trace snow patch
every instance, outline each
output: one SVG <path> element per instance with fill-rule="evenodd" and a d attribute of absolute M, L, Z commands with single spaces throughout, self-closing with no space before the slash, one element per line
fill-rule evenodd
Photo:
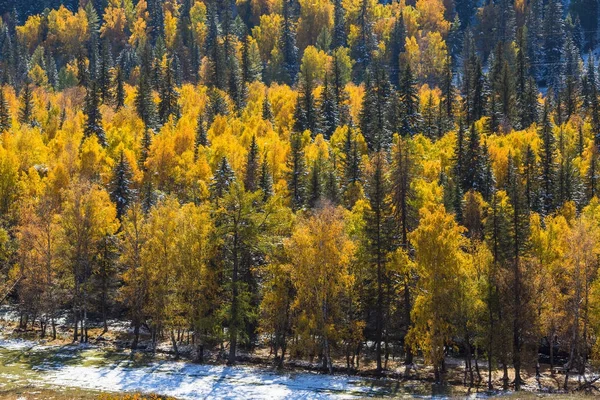
<path fill-rule="evenodd" d="M 306 373 L 290 374 L 281 374 L 248 367 L 234 367 L 199 365 L 176 362 L 152 363 L 145 367 L 134 368 L 118 366 L 106 367 L 72 366 L 64 366 L 49 371 L 45 376 L 45 382 L 54 385 L 75 387 L 102 391 L 155 393 L 185 399 L 210 398 L 237 399 L 300 399 L 359 398 L 383 394 L 379 389 L 370 387 L 366 383 L 362 384 L 355 378 L 344 376 L 332 376 Z"/>

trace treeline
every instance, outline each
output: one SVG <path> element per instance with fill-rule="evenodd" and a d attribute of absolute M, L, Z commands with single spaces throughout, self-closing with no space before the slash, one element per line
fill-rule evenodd
<path fill-rule="evenodd" d="M 443 381 L 446 355 L 458 348 L 467 360 L 466 382 L 481 380 L 478 359 L 487 359 L 489 388 L 494 368 L 503 368 L 502 387 L 520 389 L 522 367 L 538 364 L 539 349 L 566 355 L 564 387 L 571 373 L 584 373 L 596 357 L 600 322 L 598 159 L 600 124 L 598 67 L 592 54 L 597 42 L 597 24 L 580 1 L 571 1 L 572 13 L 565 14 L 560 0 L 496 1 L 477 7 L 474 2 L 430 0 L 384 4 L 369 1 L 151 1 L 110 0 L 104 8 L 91 0 L 25 17 L 9 11 L 0 23 L 0 249 L 2 297 L 19 307 L 21 328 L 40 327 L 42 335 L 56 337 L 57 319 L 67 309 L 75 341 L 88 341 L 89 321 L 132 320 L 135 349 L 143 326 L 151 331 L 153 344 L 169 338 L 176 352 L 181 342 L 193 342 L 199 362 L 207 349 L 228 349 L 228 361 L 234 364 L 240 346 L 249 351 L 266 340 L 279 364 L 286 358 L 315 357 L 331 372 L 335 356 L 344 356 L 348 369 L 357 369 L 364 353 L 374 354 L 376 373 L 387 369 L 392 356 L 402 356 L 409 366 L 418 353 L 434 366 L 436 381 Z M 514 368 L 514 381 L 509 383 L 508 368 Z"/>

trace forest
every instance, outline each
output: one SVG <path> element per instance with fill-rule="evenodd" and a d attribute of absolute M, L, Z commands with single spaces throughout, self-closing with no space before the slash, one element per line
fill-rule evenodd
<path fill-rule="evenodd" d="M 444 382 L 448 356 L 464 357 L 466 383 L 520 391 L 524 369 L 539 371 L 541 362 L 562 368 L 561 385 L 568 389 L 570 377 L 597 370 L 600 360 L 600 92 L 600 8 L 597 0 L 74 0 L 8 1 L 0 1 L 0 300 L 19 311 L 19 328 L 53 340 L 65 333 L 58 322 L 65 319 L 73 342 L 91 342 L 90 327 L 100 325 L 108 332 L 110 320 L 128 321 L 132 329 L 130 348 L 136 349 L 146 334 L 153 346 L 166 341 L 174 349 L 192 343 L 195 361 L 202 362 L 216 351 L 223 362 L 235 365 L 241 355 L 266 347 L 279 367 L 289 360 L 317 360 L 325 372 L 334 372 L 334 363 L 355 372 L 368 366 L 377 375 L 385 374 L 392 358 L 401 358 L 408 368 L 418 359 L 433 367 L 435 382 Z"/>

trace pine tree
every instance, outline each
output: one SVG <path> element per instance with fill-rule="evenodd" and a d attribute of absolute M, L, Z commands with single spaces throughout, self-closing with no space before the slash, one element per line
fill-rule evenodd
<path fill-rule="evenodd" d="M 342 4 L 342 0 L 334 0 L 334 20 L 333 33 L 332 48 L 336 49 L 340 47 L 345 47 L 347 42 L 346 25 L 345 17 L 346 12 Z"/>
<path fill-rule="evenodd" d="M 205 53 L 208 60 L 208 86 L 216 87 L 222 90 L 226 88 L 226 65 L 224 51 L 221 41 L 221 33 L 218 19 L 218 15 L 214 5 L 210 4 L 207 8 L 207 20 L 208 29 L 205 40 Z"/>
<path fill-rule="evenodd" d="M 124 156 L 123 150 L 121 151 L 119 161 L 115 166 L 113 170 L 113 175 L 109 187 L 109 192 L 111 200 L 115 203 L 117 212 L 117 218 L 121 221 L 125 215 L 127 210 L 133 199 L 134 195 L 134 191 L 132 187 L 133 173 L 128 161 Z"/>
<path fill-rule="evenodd" d="M 553 128 L 550 119 L 548 104 L 546 102 L 544 109 L 544 113 L 539 130 L 539 134 L 542 144 L 540 151 L 541 179 L 541 189 L 542 209 L 545 214 L 552 212 L 556 206 L 555 202 L 556 182 L 556 140 L 553 133 Z"/>
<path fill-rule="evenodd" d="M 262 105 L 262 116 L 263 120 L 270 121 L 272 124 L 274 121 L 274 117 L 271 104 L 267 93 L 265 93 L 265 94 Z"/>
<path fill-rule="evenodd" d="M 465 193 L 472 189 L 476 190 L 480 192 L 485 183 L 484 175 L 486 167 L 483 163 L 483 158 L 481 146 L 481 139 L 479 133 L 473 124 L 470 130 L 469 135 L 468 147 L 466 149 L 464 156 L 464 170 L 463 175 L 462 188 Z"/>
<path fill-rule="evenodd" d="M 365 93 L 363 100 L 360 117 L 360 125 L 362 133 L 370 150 L 377 151 L 387 149 L 391 146 L 392 134 L 389 121 L 391 107 L 390 100 L 392 89 L 384 69 L 380 68 L 378 63 L 374 63 L 374 67 L 373 71 L 367 73 L 365 84 Z"/>
<path fill-rule="evenodd" d="M 118 110 L 124 106 L 125 102 L 125 95 L 124 80 L 122 67 L 118 66 L 116 69 L 115 82 L 115 109 Z"/>
<path fill-rule="evenodd" d="M 199 146 L 204 146 L 204 147 L 208 146 L 208 142 L 206 126 L 204 115 L 202 112 L 198 115 L 197 122 L 195 142 L 196 157 Z"/>
<path fill-rule="evenodd" d="M 412 136 L 418 133 L 422 122 L 422 117 L 419 111 L 419 98 L 415 80 L 413 76 L 410 64 L 406 64 L 405 68 L 400 79 L 400 83 L 398 93 L 397 118 L 399 118 L 399 123 L 397 126 L 398 133 L 403 137 Z"/>
<path fill-rule="evenodd" d="M 321 129 L 326 140 L 329 139 L 339 125 L 340 122 L 334 90 L 329 84 L 327 76 L 325 78 L 319 102 L 320 107 Z"/>
<path fill-rule="evenodd" d="M 344 142 L 344 157 L 343 164 L 344 168 L 345 186 L 346 188 L 352 184 L 360 182 L 361 178 L 361 170 L 360 165 L 361 157 L 358 149 L 358 145 L 351 129 L 347 129 L 347 133 Z"/>
<path fill-rule="evenodd" d="M 370 66 L 374 50 L 376 49 L 377 42 L 373 27 L 373 18 L 369 0 L 362 0 L 358 14 L 356 25 L 358 25 L 359 33 L 352 49 L 352 56 L 354 60 L 356 60 L 354 76 L 357 82 L 361 82 Z"/>
<path fill-rule="evenodd" d="M 59 82 L 59 77 L 55 59 L 50 52 L 47 57 L 46 66 L 47 64 L 46 72 L 50 86 L 55 90 L 59 89 L 58 88 Z"/>
<path fill-rule="evenodd" d="M 246 83 L 250 83 L 254 81 L 260 80 L 262 76 L 262 61 L 256 52 L 253 52 L 250 45 L 251 36 L 245 34 L 242 43 L 242 57 L 241 55 L 242 73 L 243 81 Z"/>
<path fill-rule="evenodd" d="M 236 110 L 240 115 L 246 105 L 247 97 L 248 97 L 247 86 L 243 78 L 242 72 L 237 57 L 232 54 L 229 59 L 229 95 L 234 102 Z"/>
<path fill-rule="evenodd" d="M 443 107 L 445 120 L 448 127 L 452 126 L 454 118 L 454 109 L 456 101 L 456 90 L 453 83 L 453 73 L 452 68 L 451 59 L 450 55 L 448 55 L 444 64 L 444 73 L 442 85 L 442 102 L 441 106 Z"/>
<path fill-rule="evenodd" d="M 30 83 L 26 81 L 21 91 L 20 100 L 19 117 L 19 121 L 23 124 L 31 124 L 33 121 L 33 95 Z"/>
<path fill-rule="evenodd" d="M 565 119 L 567 120 L 578 111 L 578 105 L 580 97 L 580 86 L 579 86 L 581 74 L 580 65 L 581 60 L 580 58 L 579 51 L 576 47 L 571 36 L 567 35 L 564 45 L 563 53 L 564 57 L 563 65 L 563 69 L 561 73 L 562 89 L 562 97 L 564 98 L 565 106 Z"/>
<path fill-rule="evenodd" d="M 290 197 L 291 206 L 292 210 L 296 211 L 302 208 L 306 201 L 306 178 L 307 174 L 306 163 L 302 141 L 302 136 L 298 133 L 293 133 L 291 139 L 291 150 L 288 159 L 287 164 L 289 171 L 289 175 L 287 180 Z"/>
<path fill-rule="evenodd" d="M 328 201 L 335 205 L 339 204 L 340 200 L 340 188 L 336 165 L 335 159 L 334 155 L 329 155 L 333 160 L 327 168 L 324 179 L 324 194 Z"/>
<path fill-rule="evenodd" d="M 103 103 L 109 103 L 111 100 L 111 80 L 110 71 L 113 66 L 113 61 L 111 56 L 111 52 L 110 43 L 105 39 L 102 43 L 100 56 L 97 77 L 100 92 Z"/>
<path fill-rule="evenodd" d="M 1 84 L 0 87 L 0 134 L 10 129 L 11 125 L 10 112 L 9 107 L 4 94 L 4 90 Z"/>
<path fill-rule="evenodd" d="M 96 136 L 101 146 L 106 147 L 108 144 L 106 140 L 106 137 L 102 123 L 102 116 L 99 107 L 101 100 L 101 96 L 100 89 L 96 81 L 91 81 L 86 94 L 84 115 L 86 116 L 84 130 L 84 136 L 86 137 Z"/>
<path fill-rule="evenodd" d="M 313 209 L 317 207 L 318 204 L 322 198 L 324 193 L 324 189 L 322 173 L 322 160 L 317 158 L 313 163 L 309 176 L 308 199 L 308 206 Z"/>
<path fill-rule="evenodd" d="M 253 136 L 248 152 L 245 171 L 244 180 L 244 187 L 247 191 L 252 192 L 256 191 L 258 189 L 259 167 L 259 151 L 258 146 L 256 140 L 256 136 Z"/>
<path fill-rule="evenodd" d="M 382 357 L 382 344 L 387 323 L 386 318 L 388 314 L 389 301 L 386 288 L 390 279 L 386 266 L 388 255 L 393 249 L 394 222 L 389 193 L 389 184 L 386 174 L 386 165 L 384 153 L 376 153 L 373 157 L 373 170 L 369 177 L 367 187 L 367 197 L 371 208 L 365 214 L 367 248 L 374 270 L 375 314 L 375 335 L 376 369 L 379 374 L 383 370 Z"/>
<path fill-rule="evenodd" d="M 334 91 L 340 125 L 350 125 L 351 123 L 350 111 L 348 103 L 349 96 L 346 90 L 347 78 L 344 76 L 339 55 L 340 50 L 335 50 L 333 54 L 331 78 L 331 85 Z"/>
<path fill-rule="evenodd" d="M 401 13 L 395 20 L 393 29 L 391 34 L 389 46 L 389 53 L 388 68 L 390 72 L 390 80 L 397 88 L 400 84 L 401 69 L 400 66 L 400 55 L 404 52 L 406 36 L 406 30 L 404 24 L 404 19 Z"/>
<path fill-rule="evenodd" d="M 208 90 L 208 103 L 207 108 L 205 111 L 205 117 L 208 128 L 214 121 L 214 120 L 217 115 L 229 115 L 229 108 L 226 100 L 222 92 L 216 88 L 212 88 Z"/>
<path fill-rule="evenodd" d="M 259 187 L 262 192 L 263 196 L 262 198 L 264 202 L 268 201 L 273 195 L 273 179 L 269 169 L 269 166 L 265 155 L 262 162 L 261 167 L 261 172 L 259 180 Z"/>
<path fill-rule="evenodd" d="M 160 100 L 158 108 L 159 119 L 161 124 L 165 124 L 172 115 L 175 118 L 179 118 L 180 114 L 180 109 L 178 104 L 179 94 L 176 89 L 176 83 L 174 79 L 174 73 L 171 60 L 167 60 L 165 70 L 161 82 L 159 94 Z"/>
<path fill-rule="evenodd" d="M 543 25 L 543 49 L 544 59 L 543 57 L 544 67 L 543 71 L 544 83 L 549 87 L 559 87 L 559 81 L 561 65 L 561 61 L 564 43 L 564 25 L 562 3 L 560 0 L 548 0 L 544 10 Z"/>
<path fill-rule="evenodd" d="M 298 59 L 299 61 L 298 50 L 296 43 L 296 32 L 294 24 L 292 20 L 292 0 L 283 0 L 283 20 L 282 33 L 279 41 L 279 45 L 283 59 L 282 64 L 283 69 L 282 74 L 283 82 L 292 85 L 295 81 L 299 68 Z"/>
<path fill-rule="evenodd" d="M 229 191 L 230 187 L 236 180 L 234 171 L 232 169 L 226 157 L 223 157 L 211 181 L 210 188 L 211 195 L 211 199 L 215 201 L 218 207 L 219 200 Z"/>
<path fill-rule="evenodd" d="M 152 94 L 151 73 L 151 66 L 152 62 L 151 57 L 151 50 L 148 46 L 143 53 L 139 79 L 135 101 L 136 111 L 147 129 L 156 129 L 156 109 Z"/>

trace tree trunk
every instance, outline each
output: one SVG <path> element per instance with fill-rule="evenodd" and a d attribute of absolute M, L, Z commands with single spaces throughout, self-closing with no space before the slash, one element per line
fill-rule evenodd
<path fill-rule="evenodd" d="M 131 347 L 132 350 L 136 350 L 138 345 L 139 339 L 139 335 L 140 325 L 138 321 L 135 321 L 134 324 L 134 338 L 132 342 Z"/>
<path fill-rule="evenodd" d="M 175 336 L 174 330 L 172 328 L 171 331 L 171 339 L 173 348 L 175 355 L 175 359 L 179 359 L 179 353 L 177 343 Z"/>

